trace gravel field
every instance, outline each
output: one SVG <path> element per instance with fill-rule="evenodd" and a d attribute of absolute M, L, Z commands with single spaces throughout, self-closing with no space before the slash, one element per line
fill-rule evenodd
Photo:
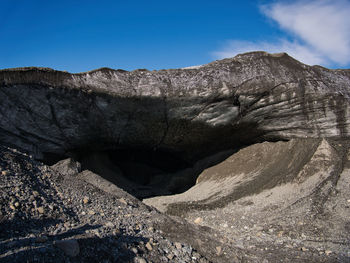
<path fill-rule="evenodd" d="M 0 206 L 1 210 L 0 239 L 0 262 L 146 262 L 210 262 L 206 257 L 197 252 L 194 248 L 187 244 L 179 242 L 173 242 L 166 238 L 162 230 L 156 228 L 156 225 L 163 222 L 164 216 L 154 209 L 148 207 L 121 190 L 112 194 L 108 194 L 83 181 L 79 181 L 73 176 L 65 176 L 53 172 L 50 168 L 35 161 L 28 156 L 11 149 L 1 147 L 0 162 L 1 171 L 0 182 Z"/>

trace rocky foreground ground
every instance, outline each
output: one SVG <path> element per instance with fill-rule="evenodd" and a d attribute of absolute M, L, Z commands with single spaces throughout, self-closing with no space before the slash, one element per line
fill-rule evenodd
<path fill-rule="evenodd" d="M 211 262 L 206 256 L 196 250 L 183 238 L 169 240 L 166 236 L 173 232 L 165 233 L 166 224 L 177 226 L 180 232 L 189 227 L 185 222 L 177 222 L 160 214 L 157 210 L 147 207 L 118 188 L 114 188 L 113 194 L 104 192 L 88 183 L 77 179 L 76 175 L 66 176 L 53 172 L 50 168 L 35 161 L 28 156 L 11 149 L 1 147 L 0 161 L 1 173 L 0 181 L 1 193 L 0 200 L 1 210 L 0 241 L 0 262 L 170 262 Z M 210 244 L 210 235 L 198 233 L 199 238 L 209 238 L 200 241 Z"/>
<path fill-rule="evenodd" d="M 0 184 L 0 205 L 1 213 L 0 236 L 0 262 L 171 262 L 350 262 L 349 245 L 343 238 L 337 245 L 335 240 L 322 241 L 322 245 L 313 245 L 306 237 L 307 233 L 302 235 L 286 236 L 281 229 L 275 229 L 273 225 L 263 225 L 258 218 L 259 226 L 248 221 L 246 225 L 235 224 L 235 226 L 219 225 L 215 226 L 215 217 L 230 217 L 230 211 L 220 215 L 212 209 L 211 216 L 194 211 L 190 216 L 194 221 L 186 221 L 179 217 L 166 215 L 144 204 L 117 187 L 87 171 L 77 174 L 79 167 L 76 163 L 71 162 L 59 168 L 61 172 L 34 160 L 29 156 L 10 148 L 0 147 L 0 165 L 1 169 Z M 213 221 L 210 226 L 203 226 L 203 220 L 208 222 Z M 296 222 L 295 228 L 300 228 L 300 222 Z M 348 205 L 344 209 L 349 209 L 350 199 Z"/>

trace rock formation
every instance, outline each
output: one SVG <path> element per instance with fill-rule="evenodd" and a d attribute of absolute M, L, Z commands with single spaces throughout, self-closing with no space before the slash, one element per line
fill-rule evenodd
<path fill-rule="evenodd" d="M 348 189 L 350 181 L 350 70 L 331 70 L 318 66 L 303 65 L 286 54 L 270 54 L 263 52 L 253 52 L 196 67 L 153 71 L 143 70 L 127 71 L 104 68 L 84 73 L 72 74 L 44 68 L 19 68 L 0 71 L 0 160 L 2 175 L 0 185 L 7 191 L 0 195 L 0 221 L 10 222 L 5 241 L 9 244 L 25 244 L 27 249 L 33 249 L 33 245 L 13 240 L 13 233 L 17 233 L 15 220 L 27 217 L 41 218 L 45 212 L 63 202 L 76 215 L 75 219 L 62 217 L 69 226 L 76 224 L 83 228 L 86 222 L 94 222 L 103 237 L 103 245 L 108 252 L 115 242 L 120 250 L 126 246 L 133 250 L 114 256 L 113 260 L 149 260 L 163 262 L 227 262 L 232 258 L 238 262 L 281 262 L 344 262 L 350 260 L 350 195 Z M 115 223 L 127 234 L 150 238 L 147 244 L 139 239 L 137 246 L 130 245 L 127 237 L 121 242 L 113 241 L 117 234 L 110 238 L 110 229 Z M 41 210 L 31 201 L 30 187 L 42 186 L 45 196 Z M 91 244 L 77 232 L 74 237 L 79 240 L 74 255 L 89 249 Z M 39 238 L 40 242 L 54 242 L 56 252 L 59 237 L 52 226 L 46 236 Z M 26 260 L 25 255 L 15 254 L 23 249 L 20 245 L 15 249 L 3 252 L 6 258 Z M 56 221 L 61 217 L 58 209 L 52 209 Z M 117 222 L 105 222 L 105 212 Z M 8 208 L 5 201 L 8 195 L 14 196 Z M 38 160 L 33 159 L 10 148 L 21 150 Z M 17 212 L 24 202 L 25 212 Z M 115 216 L 116 205 L 122 213 Z M 143 203 L 161 210 L 162 214 Z M 96 223 L 109 225 L 103 229 Z M 55 195 L 58 189 L 66 194 Z M 97 214 L 94 210 L 96 205 L 101 210 Z M 39 160 L 52 167 L 40 164 Z M 7 213 L 9 218 L 1 219 Z M 159 243 L 159 250 L 153 249 Z M 159 232 L 153 233 L 155 226 Z"/>
<path fill-rule="evenodd" d="M 104 68 L 86 73 L 73 74 L 41 68 L 24 68 L 4 70 L 0 71 L 0 142 L 31 152 L 40 158 L 56 155 L 68 155 L 74 152 L 123 149 L 134 149 L 157 150 L 176 156 L 181 156 L 182 160 L 190 162 L 225 149 L 234 148 L 266 140 L 284 140 L 296 137 L 345 137 L 349 135 L 349 96 L 350 70 L 330 70 L 317 66 L 311 67 L 303 64 L 283 53 L 273 55 L 262 52 L 256 52 L 236 56 L 235 58 L 218 61 L 193 69 L 176 69 L 155 71 L 139 70 L 129 72 Z"/>
<path fill-rule="evenodd" d="M 42 68 L 21 68 L 0 71 L 0 143 L 26 151 L 49 164 L 72 156 L 86 164 L 85 168 L 96 171 L 102 171 L 92 162 L 103 159 L 116 165 L 108 167 L 116 173 L 115 179 L 119 182 L 120 168 L 126 179 L 122 182 L 134 181 L 142 185 L 151 185 L 158 189 L 164 189 L 163 194 L 184 191 L 194 184 L 197 176 L 206 166 L 192 170 L 198 161 L 223 151 L 237 149 L 257 142 L 287 140 L 294 138 L 344 138 L 350 135 L 349 122 L 350 70 L 331 70 L 317 66 L 310 67 L 295 60 L 286 54 L 270 54 L 262 52 L 254 52 L 215 62 L 195 68 L 162 70 L 158 71 L 136 70 L 131 72 L 104 68 L 85 73 L 73 74 Z M 143 196 L 151 196 L 153 190 L 147 189 Z M 104 169 L 108 178 L 113 181 L 113 175 Z M 142 178 L 134 176 L 142 172 Z M 187 169 L 186 173 L 177 173 Z"/>

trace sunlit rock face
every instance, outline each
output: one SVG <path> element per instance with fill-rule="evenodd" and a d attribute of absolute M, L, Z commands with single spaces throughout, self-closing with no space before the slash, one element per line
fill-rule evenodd
<path fill-rule="evenodd" d="M 157 71 L 137 70 L 131 72 L 104 68 L 85 73 L 73 74 L 41 68 L 25 68 L 4 70 L 0 71 L 0 142 L 30 152 L 38 158 L 55 159 L 59 156 L 69 156 L 92 151 L 119 150 L 132 149 L 132 151 L 158 151 L 176 159 L 185 166 L 207 156 L 223 150 L 235 148 L 266 140 L 286 140 L 296 137 L 348 137 L 350 133 L 349 124 L 350 70 L 331 70 L 317 66 L 307 66 L 295 60 L 286 54 L 270 54 L 262 52 L 253 52 L 214 62 L 195 68 L 161 70 Z"/>
<path fill-rule="evenodd" d="M 98 245 L 105 240 L 106 249 L 112 236 L 110 229 L 120 229 L 116 237 L 122 247 L 135 248 L 139 255 L 155 262 L 162 259 L 179 260 L 173 249 L 183 255 L 183 251 L 193 251 L 183 260 L 207 260 L 198 256 L 200 252 L 213 262 L 281 262 L 349 262 L 350 213 L 350 131 L 349 126 L 350 70 L 331 70 L 317 66 L 307 66 L 284 54 L 254 52 L 196 67 L 155 71 L 139 70 L 130 72 L 105 68 L 85 73 L 73 74 L 42 68 L 27 68 L 0 70 L 0 158 L 1 184 L 0 198 L 5 205 L 0 214 L 13 221 L 4 221 L 5 244 L 12 244 L 5 257 L 32 254 L 24 253 L 21 244 L 35 254 L 42 242 L 16 242 L 18 234 L 31 234 L 39 228 L 38 237 L 65 237 L 50 226 L 56 220 L 75 229 L 64 229 L 72 232 L 85 250 L 89 238 L 81 237 L 79 229 L 85 229 L 87 221 L 105 236 L 98 237 Z M 29 194 L 39 191 L 45 214 L 37 210 Z M 45 165 L 21 153 L 25 151 L 44 161 Z M 152 241 L 127 243 L 143 236 Z M 133 251 L 126 251 L 134 259 L 140 258 Z M 29 229 L 26 219 L 34 220 Z M 173 219 L 164 214 L 180 216 Z M 135 198 L 142 199 L 145 206 Z"/>

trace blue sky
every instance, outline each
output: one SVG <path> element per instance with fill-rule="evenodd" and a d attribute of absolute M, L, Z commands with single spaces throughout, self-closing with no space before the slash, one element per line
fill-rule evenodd
<path fill-rule="evenodd" d="M 69 0 L 52 1 L 44 0 L 0 0 L 0 68 L 35 66 L 49 67 L 70 72 L 80 72 L 102 67 L 120 68 L 128 70 L 139 68 L 156 69 L 177 68 L 208 63 L 214 60 L 233 56 L 239 53 L 255 50 L 264 50 L 270 52 L 286 52 L 307 64 L 318 64 L 333 68 L 350 68 L 350 0 L 280 1 L 254 0 L 250 1 L 216 0 L 207 1 L 203 0 L 150 1 Z"/>

